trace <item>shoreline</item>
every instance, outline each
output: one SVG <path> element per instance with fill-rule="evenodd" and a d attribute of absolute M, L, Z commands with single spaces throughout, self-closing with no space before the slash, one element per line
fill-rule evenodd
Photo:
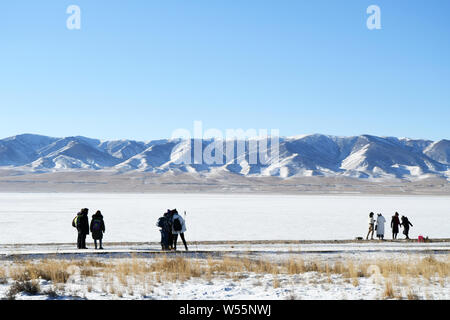
<path fill-rule="evenodd" d="M 115 195 L 119 194 L 136 195 L 180 194 L 184 195 L 188 194 L 197 195 L 234 195 L 238 194 L 243 195 L 249 195 L 262 196 L 266 195 L 283 196 L 375 196 L 397 197 L 396 196 L 414 197 L 418 196 L 423 197 L 450 197 L 450 192 L 432 192 L 428 193 L 422 192 L 392 192 L 388 191 L 372 192 L 356 192 L 350 191 L 346 192 L 335 191 L 337 192 L 329 191 L 324 192 L 312 191 L 259 191 L 242 191 L 238 190 L 234 191 L 218 190 L 199 191 L 191 190 L 184 192 L 180 190 L 168 190 L 142 191 L 130 190 L 126 191 L 122 190 L 115 191 L 107 190 L 108 191 L 100 190 L 83 191 L 71 190 L 65 190 L 61 191 L 51 190 L 4 190 L 0 188 L 0 194 L 98 194 Z"/>
<path fill-rule="evenodd" d="M 222 240 L 200 241 L 190 241 L 190 245 L 279 245 L 312 244 L 381 244 L 385 243 L 400 244 L 404 243 L 408 244 L 413 243 L 419 244 L 436 243 L 450 243 L 450 238 L 436 238 L 430 239 L 427 242 L 419 243 L 417 239 L 398 239 L 394 240 L 390 239 L 380 240 L 357 240 L 353 239 L 321 240 Z M 56 246 L 75 245 L 71 242 L 67 242 L 65 243 L 0 243 L 0 247 L 40 246 Z M 152 241 L 146 242 L 138 241 L 136 242 L 104 242 L 104 246 L 127 246 L 156 245 L 161 243 L 157 241 Z"/>

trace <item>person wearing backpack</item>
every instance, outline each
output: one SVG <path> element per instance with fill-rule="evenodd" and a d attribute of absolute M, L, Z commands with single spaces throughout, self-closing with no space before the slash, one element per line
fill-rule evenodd
<path fill-rule="evenodd" d="M 186 228 L 184 219 L 179 215 L 176 209 L 175 209 L 171 212 L 173 212 L 172 221 L 173 247 L 175 251 L 176 250 L 177 240 L 178 240 L 178 236 L 179 234 L 181 238 L 185 247 L 186 251 L 188 251 L 188 249 L 186 241 L 184 236 L 184 232 L 186 232 Z"/>
<path fill-rule="evenodd" d="M 88 209 L 89 208 L 83 208 L 72 221 L 72 226 L 76 228 L 78 233 L 77 242 L 77 248 L 80 249 L 87 249 L 86 244 L 86 237 L 89 233 Z"/>
<path fill-rule="evenodd" d="M 105 226 L 103 217 L 100 210 L 98 210 L 92 217 L 91 223 L 90 226 L 90 230 L 92 234 L 92 238 L 94 239 L 95 249 L 97 249 L 97 240 L 99 240 L 99 249 L 103 249 L 102 244 L 103 234 L 105 231 Z"/>
<path fill-rule="evenodd" d="M 159 218 L 156 224 L 160 229 L 161 237 L 161 246 L 162 250 L 171 250 L 173 242 L 172 237 L 172 226 L 171 217 L 169 217 L 169 209 L 163 216 Z"/>

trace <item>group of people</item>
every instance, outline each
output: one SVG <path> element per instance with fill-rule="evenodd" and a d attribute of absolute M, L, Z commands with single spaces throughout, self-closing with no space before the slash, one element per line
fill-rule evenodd
<path fill-rule="evenodd" d="M 103 235 L 105 232 L 105 225 L 102 213 L 99 209 L 92 217 L 90 224 L 88 217 L 89 208 L 83 208 L 77 214 L 72 222 L 72 226 L 76 228 L 78 233 L 77 244 L 77 249 L 87 249 L 86 244 L 86 236 L 91 233 L 95 245 L 95 249 L 103 249 L 102 243 Z M 161 244 L 162 250 L 176 250 L 178 237 L 179 234 L 187 252 L 188 248 L 184 235 L 186 228 L 185 220 L 180 216 L 176 208 L 172 210 L 168 209 L 159 219 L 156 224 L 160 228 L 161 236 Z M 369 213 L 369 229 L 366 238 L 367 241 L 370 235 L 372 241 L 376 230 L 376 237 L 380 240 L 384 240 L 385 226 L 386 220 L 380 212 L 375 219 L 373 211 Z M 392 239 L 396 239 L 399 232 L 400 226 L 403 227 L 403 233 L 408 240 L 409 238 L 409 230 L 413 225 L 406 216 L 399 217 L 399 213 L 395 212 L 391 219 Z M 99 243 L 99 248 L 97 245 L 97 240 Z"/>
<path fill-rule="evenodd" d="M 178 213 L 176 209 L 171 210 L 167 208 L 167 212 L 164 213 L 162 217 L 159 218 L 156 224 L 160 229 L 161 235 L 161 244 L 162 250 L 176 250 L 177 245 L 178 235 L 180 235 L 187 252 L 188 249 L 184 234 L 186 230 L 185 220 Z"/>
<path fill-rule="evenodd" d="M 77 249 L 88 249 L 86 246 L 86 236 L 91 233 L 95 245 L 95 249 L 103 249 L 102 241 L 105 230 L 105 225 L 102 213 L 99 210 L 93 215 L 90 224 L 88 216 L 89 209 L 87 208 L 82 208 L 77 214 L 72 222 L 72 226 L 77 229 L 78 236 L 77 239 Z M 157 226 L 161 228 L 161 245 L 163 250 L 176 250 L 178 237 L 179 234 L 187 251 L 188 249 L 184 235 L 186 228 L 185 220 L 178 213 L 177 209 L 170 210 L 168 209 L 161 218 L 158 219 Z M 99 242 L 99 246 L 97 246 L 97 241 Z"/>
<path fill-rule="evenodd" d="M 76 216 L 72 222 L 72 226 L 76 228 L 78 233 L 77 244 L 77 249 L 87 249 L 86 244 L 86 236 L 91 232 L 93 240 L 94 238 L 95 249 L 97 249 L 97 241 L 99 241 L 99 249 L 103 249 L 102 243 L 103 235 L 105 231 L 105 225 L 101 211 L 98 210 L 92 217 L 91 223 L 89 225 L 88 214 L 89 208 L 84 208 L 79 211 Z"/>
<path fill-rule="evenodd" d="M 376 230 L 376 235 L 379 240 L 384 240 L 385 226 L 386 220 L 380 212 L 375 220 L 374 216 L 374 212 L 370 212 L 369 217 L 369 230 L 365 240 L 369 240 L 369 235 L 371 235 L 371 240 L 373 240 L 373 235 Z M 392 235 L 392 239 L 396 239 L 401 225 L 403 228 L 403 233 L 406 238 L 404 239 L 409 239 L 409 229 L 413 226 L 409 220 L 406 216 L 402 216 L 400 220 L 399 216 L 399 212 L 395 212 L 394 216 L 392 216 L 391 223 Z"/>

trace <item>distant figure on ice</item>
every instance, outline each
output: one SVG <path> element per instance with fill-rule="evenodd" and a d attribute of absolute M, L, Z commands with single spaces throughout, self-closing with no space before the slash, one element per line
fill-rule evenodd
<path fill-rule="evenodd" d="M 373 217 L 374 215 L 374 213 L 372 212 L 370 212 L 369 217 L 369 229 L 368 233 L 366 237 L 366 239 L 367 241 L 370 233 L 371 235 L 371 240 L 373 240 L 374 229 L 374 225 L 375 221 Z"/>
<path fill-rule="evenodd" d="M 162 250 L 171 250 L 173 244 L 172 231 L 172 217 L 173 215 L 169 209 L 168 209 L 166 213 L 161 217 L 158 220 L 156 225 L 160 228 L 161 236 L 161 244 Z"/>
<path fill-rule="evenodd" d="M 184 219 L 179 215 L 176 209 L 175 209 L 171 211 L 173 212 L 172 223 L 173 244 L 174 251 L 176 248 L 178 238 L 178 234 L 179 234 L 182 240 L 185 247 L 186 251 L 188 251 L 188 249 L 184 235 L 184 232 L 186 232 L 186 228 Z"/>
<path fill-rule="evenodd" d="M 409 236 L 409 228 L 413 226 L 406 216 L 402 216 L 401 219 L 401 224 L 403 227 L 403 234 L 407 237 L 404 239 L 410 239 Z"/>
<path fill-rule="evenodd" d="M 395 212 L 394 216 L 392 216 L 391 223 L 392 235 L 392 239 L 397 239 L 397 236 L 399 232 L 399 225 L 401 224 L 400 221 L 398 212 Z"/>
<path fill-rule="evenodd" d="M 383 217 L 381 213 L 379 213 L 377 217 L 376 224 L 377 238 L 381 240 L 384 240 L 384 228 L 386 220 L 385 221 L 384 215 Z"/>
<path fill-rule="evenodd" d="M 97 240 L 99 240 L 99 249 L 103 249 L 102 244 L 103 234 L 105 231 L 105 225 L 103 217 L 101 213 L 102 212 L 98 210 L 92 217 L 91 223 L 90 226 L 90 230 L 92 234 L 92 238 L 94 239 L 95 249 L 97 249 Z"/>
<path fill-rule="evenodd" d="M 72 221 L 72 226 L 76 228 L 78 233 L 77 242 L 77 248 L 80 249 L 87 249 L 86 244 L 86 237 L 89 233 L 88 208 L 83 208 Z"/>

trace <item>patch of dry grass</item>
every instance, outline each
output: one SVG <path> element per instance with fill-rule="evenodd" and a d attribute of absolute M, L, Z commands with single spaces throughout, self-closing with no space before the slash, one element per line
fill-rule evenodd
<path fill-rule="evenodd" d="M 133 295 L 136 289 L 140 293 L 140 286 L 146 293 L 153 292 L 154 287 L 165 282 L 183 282 L 193 278 L 201 278 L 209 282 L 216 278 L 229 278 L 237 282 L 251 274 L 258 275 L 272 274 L 273 278 L 272 287 L 276 288 L 280 287 L 279 275 L 288 275 L 293 276 L 309 272 L 314 272 L 324 275 L 323 282 L 333 283 L 332 275 L 337 275 L 346 282 L 358 286 L 363 278 L 373 277 L 373 269 L 383 285 L 381 294 L 383 298 L 404 298 L 395 293 L 394 288 L 400 286 L 407 288 L 411 288 L 411 281 L 424 280 L 430 282 L 439 283 L 444 286 L 450 275 L 450 259 L 437 259 L 433 256 L 412 260 L 386 260 L 380 259 L 371 261 L 341 260 L 332 262 L 324 260 L 305 260 L 297 258 L 293 258 L 283 261 L 275 262 L 259 259 L 225 257 L 221 258 L 194 259 L 179 257 L 169 257 L 165 255 L 157 258 L 147 259 L 134 257 L 124 260 L 101 261 L 93 259 L 76 261 L 57 259 L 51 259 L 32 261 L 16 261 L 8 269 L 0 268 L 0 279 L 9 277 L 21 284 L 42 279 L 50 281 L 56 285 L 66 283 L 72 275 L 78 274 L 80 281 L 85 281 L 88 293 L 94 290 L 94 278 L 101 279 L 101 290 L 114 294 L 120 297 L 127 293 Z M 416 299 L 417 295 L 411 290 L 404 292 L 405 298 Z M 262 285 L 259 280 L 253 285 Z"/>
<path fill-rule="evenodd" d="M 20 281 L 27 281 L 41 279 L 54 282 L 52 283 L 66 283 L 70 275 L 68 269 L 71 264 L 66 261 L 44 260 L 35 263 L 31 262 L 24 262 L 11 268 L 9 271 L 9 275 L 13 280 Z"/>
<path fill-rule="evenodd" d="M 13 283 L 10 287 L 6 295 L 6 297 L 10 300 L 14 300 L 17 294 L 22 293 L 28 294 L 31 295 L 36 295 L 40 293 L 41 289 L 38 281 L 36 280 L 25 280 L 27 281 L 18 280 Z"/>
<path fill-rule="evenodd" d="M 0 267 L 0 284 L 6 284 L 8 283 L 7 274 L 7 273 L 4 267 Z"/>
<path fill-rule="evenodd" d="M 355 283 L 361 277 L 371 277 L 374 268 L 383 278 L 389 278 L 397 284 L 401 281 L 407 281 L 411 278 L 423 277 L 425 279 L 444 279 L 450 276 L 450 259 L 444 260 L 438 260 L 431 256 L 414 261 L 376 260 L 371 261 L 357 262 L 351 260 L 343 261 L 337 261 L 333 263 L 314 260 L 306 262 L 302 259 L 289 259 L 283 262 L 276 263 L 260 259 L 238 258 L 225 257 L 221 259 L 212 259 L 211 257 L 206 260 L 188 259 L 181 257 L 169 258 L 165 256 L 155 259 L 142 259 L 134 258 L 116 263 L 107 263 L 93 259 L 82 261 L 50 260 L 44 260 L 32 262 L 26 262 L 20 261 L 7 271 L 0 269 L 0 278 L 6 277 L 8 273 L 13 280 L 24 281 L 38 279 L 43 279 L 57 283 L 66 283 L 71 274 L 71 268 L 76 267 L 82 277 L 94 277 L 100 275 L 108 278 L 117 277 L 120 283 L 124 284 L 128 283 L 130 277 L 135 278 L 140 276 L 143 281 L 150 273 L 157 282 L 168 280 L 175 281 L 201 277 L 211 280 L 213 276 L 225 276 L 241 278 L 238 274 L 252 273 L 259 274 L 271 274 L 275 276 L 279 274 L 295 275 L 310 272 L 322 273 L 329 277 L 333 274 L 337 274 L 351 280 Z"/>
<path fill-rule="evenodd" d="M 431 256 L 417 260 L 400 261 L 390 260 L 377 260 L 360 262 L 356 262 L 349 260 L 344 262 L 338 261 L 332 263 L 316 261 L 309 261 L 305 263 L 303 259 L 290 259 L 283 263 L 280 270 L 288 274 L 299 274 L 307 272 L 316 272 L 328 275 L 333 274 L 341 274 L 344 278 L 357 279 L 363 277 L 367 278 L 373 276 L 373 270 L 377 270 L 377 273 L 385 278 L 393 278 L 396 283 L 400 281 L 399 277 L 408 278 L 416 278 L 420 276 L 429 280 L 434 277 L 437 279 L 444 279 L 450 276 L 450 258 L 441 261 Z"/>
<path fill-rule="evenodd" d="M 392 283 L 391 281 L 386 281 L 385 284 L 384 292 L 383 293 L 383 297 L 387 299 L 391 299 L 394 298 L 395 294 Z"/>
<path fill-rule="evenodd" d="M 412 288 L 408 288 L 407 299 L 410 300 L 418 300 L 419 298 L 417 294 L 416 294 Z"/>

